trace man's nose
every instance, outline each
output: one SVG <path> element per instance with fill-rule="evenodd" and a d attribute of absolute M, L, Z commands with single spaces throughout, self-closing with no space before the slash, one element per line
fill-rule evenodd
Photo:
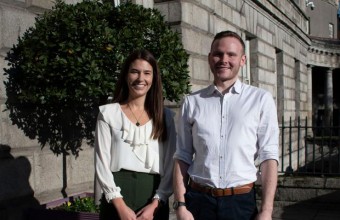
<path fill-rule="evenodd" d="M 228 62 L 229 60 L 229 56 L 227 54 L 223 54 L 221 58 L 221 61 L 224 62 Z"/>

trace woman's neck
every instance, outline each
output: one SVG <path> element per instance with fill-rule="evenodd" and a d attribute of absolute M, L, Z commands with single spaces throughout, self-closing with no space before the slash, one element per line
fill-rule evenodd
<path fill-rule="evenodd" d="M 144 110 L 145 104 L 145 97 L 142 97 L 138 98 L 128 98 L 127 103 L 132 109 L 140 110 Z"/>

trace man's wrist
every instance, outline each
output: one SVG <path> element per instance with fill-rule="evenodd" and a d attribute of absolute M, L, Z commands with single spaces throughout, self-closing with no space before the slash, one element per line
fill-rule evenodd
<path fill-rule="evenodd" d="M 182 201 L 178 201 L 176 199 L 173 203 L 173 209 L 176 210 L 177 210 L 181 207 L 185 207 L 186 205 L 186 203 Z"/>

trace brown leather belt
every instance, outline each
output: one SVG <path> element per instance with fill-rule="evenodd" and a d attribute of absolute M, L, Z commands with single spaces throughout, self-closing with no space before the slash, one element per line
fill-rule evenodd
<path fill-rule="evenodd" d="M 201 192 L 209 194 L 215 197 L 227 196 L 241 194 L 245 194 L 250 192 L 254 186 L 254 183 L 250 183 L 242 186 L 229 188 L 215 188 L 201 185 L 195 182 L 190 179 L 189 186 L 193 189 L 198 191 Z"/>

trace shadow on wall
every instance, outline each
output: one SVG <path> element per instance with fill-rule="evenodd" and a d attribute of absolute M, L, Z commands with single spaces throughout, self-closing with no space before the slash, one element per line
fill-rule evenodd
<path fill-rule="evenodd" d="M 34 198 L 34 192 L 31 187 L 29 183 L 29 177 L 31 173 L 31 165 L 29 161 L 26 157 L 22 156 L 15 158 L 10 154 L 11 148 L 7 145 L 0 144 L 0 220 L 16 220 L 22 219 L 23 213 L 26 209 L 30 208 L 39 207 L 40 205 L 37 199 Z"/>
<path fill-rule="evenodd" d="M 296 203 L 292 205 L 286 206 L 280 211 L 283 213 L 274 213 L 274 219 L 295 220 L 297 219 L 302 220 L 340 220 L 340 190 L 335 190 L 334 192 L 307 200 Z M 275 218 L 275 214 L 280 216 L 279 218 Z"/>

